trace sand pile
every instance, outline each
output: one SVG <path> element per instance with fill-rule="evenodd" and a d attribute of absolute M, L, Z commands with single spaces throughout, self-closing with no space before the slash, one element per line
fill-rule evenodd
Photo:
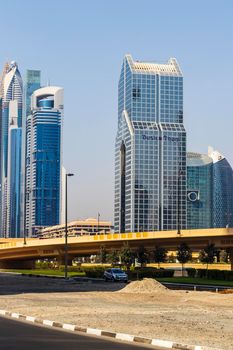
<path fill-rule="evenodd" d="M 119 291 L 119 292 L 128 293 L 150 293 L 163 292 L 168 289 L 156 280 L 149 278 L 144 278 L 143 280 L 137 281 L 132 282 L 126 286 L 126 287 Z"/>

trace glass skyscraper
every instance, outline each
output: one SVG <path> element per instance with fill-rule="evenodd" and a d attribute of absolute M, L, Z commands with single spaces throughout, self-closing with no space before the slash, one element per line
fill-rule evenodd
<path fill-rule="evenodd" d="M 208 154 L 213 160 L 213 227 L 233 227 L 233 172 L 232 168 L 226 158 L 219 152 L 209 148 Z"/>
<path fill-rule="evenodd" d="M 26 73 L 24 89 L 25 99 L 25 114 L 26 116 L 30 115 L 31 109 L 31 97 L 34 91 L 40 88 L 41 86 L 41 74 L 40 70 L 27 70 Z"/>
<path fill-rule="evenodd" d="M 25 226 L 25 204 L 26 206 L 25 199 L 26 199 L 25 194 L 25 180 L 26 182 L 25 174 L 26 140 L 26 124 L 27 116 L 29 116 L 31 112 L 31 97 L 34 91 L 41 87 L 41 74 L 40 70 L 26 70 L 25 80 L 24 85 L 24 116 L 23 121 L 22 144 L 22 150 L 21 175 L 22 173 L 21 180 L 21 202 L 20 200 L 21 215 L 20 213 L 21 219 L 20 230 L 22 235 L 24 234 Z"/>
<path fill-rule="evenodd" d="M 9 64 L 7 61 L 4 66 L 0 79 L 0 229 L 2 229 L 2 198 L 2 163 L 3 153 L 2 155 L 3 149 L 3 144 L 2 140 L 3 130 L 3 106 L 4 86 L 4 79 L 9 69 Z M 1 237 L 2 233 L 2 231 L 0 234 Z"/>
<path fill-rule="evenodd" d="M 187 228 L 191 229 L 200 228 L 218 228 L 233 227 L 233 171 L 230 165 L 224 156 L 219 152 L 210 147 L 209 146 L 208 155 L 193 153 L 188 153 L 187 156 Z"/>
<path fill-rule="evenodd" d="M 23 87 L 22 79 L 17 66 L 16 62 L 12 61 L 8 66 L 3 78 L 1 89 L 2 98 L 1 101 L 1 136 L 0 140 L 1 144 L 0 151 L 1 149 L 1 199 L 1 233 L 5 236 L 18 237 L 20 233 L 20 189 L 21 179 L 20 166 L 21 162 L 22 124 Z"/>
<path fill-rule="evenodd" d="M 187 229 L 212 228 L 213 224 L 212 220 L 213 208 L 213 162 L 212 158 L 204 154 L 194 153 L 189 152 L 187 155 Z"/>
<path fill-rule="evenodd" d="M 118 128 L 115 146 L 115 232 L 170 230 L 181 228 L 186 229 L 186 133 L 183 123 L 183 80 L 182 73 L 175 59 L 171 59 L 165 64 L 150 63 L 134 61 L 130 55 L 126 55 L 123 62 L 118 89 Z"/>
<path fill-rule="evenodd" d="M 26 233 L 30 236 L 36 233 L 39 228 L 59 224 L 60 220 L 61 186 L 61 141 L 63 114 L 63 89 L 59 87 L 49 86 L 37 90 L 32 94 L 31 113 L 27 118 L 26 137 L 26 186 L 25 190 L 26 198 L 26 211 L 25 215 L 26 227 Z"/>

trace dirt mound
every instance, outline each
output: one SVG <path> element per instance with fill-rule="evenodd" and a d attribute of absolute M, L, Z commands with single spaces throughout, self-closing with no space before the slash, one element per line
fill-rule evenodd
<path fill-rule="evenodd" d="M 225 290 L 220 290 L 219 293 L 222 294 L 233 294 L 233 290 L 231 289 L 232 290 L 228 289 L 223 289 Z"/>
<path fill-rule="evenodd" d="M 121 290 L 120 291 L 120 292 L 127 293 L 151 293 L 162 292 L 166 290 L 167 290 L 167 288 L 157 281 L 153 279 L 149 278 L 144 278 L 143 280 L 131 282 L 126 287 Z"/>

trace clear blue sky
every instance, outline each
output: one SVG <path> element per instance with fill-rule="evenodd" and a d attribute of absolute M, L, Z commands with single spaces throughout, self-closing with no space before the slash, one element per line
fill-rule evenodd
<path fill-rule="evenodd" d="M 233 0 L 164 1 L 112 0 L 85 1 L 73 0 L 42 0 L 38 1 L 26 0 L 2 1 L 0 24 L 1 39 L 0 44 L 0 66 L 7 60 L 17 60 L 22 76 L 26 69 L 41 69 L 44 85 L 49 78 L 51 84 L 63 86 L 65 90 L 64 164 L 67 170 L 75 173 L 75 177 L 69 179 L 69 219 L 96 217 L 99 211 L 102 219 L 113 219 L 114 167 L 114 144 L 117 122 L 117 86 L 122 60 L 125 53 L 131 53 L 134 59 L 139 60 L 164 62 L 171 57 L 176 57 L 184 73 L 184 95 L 185 123 L 188 133 L 188 150 L 205 153 L 209 144 L 222 152 L 233 165 L 233 109 L 232 105 L 233 95 L 232 83 L 233 79 Z"/>

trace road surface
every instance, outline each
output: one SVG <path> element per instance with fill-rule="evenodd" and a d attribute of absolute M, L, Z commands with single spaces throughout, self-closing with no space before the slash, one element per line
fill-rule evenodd
<path fill-rule="evenodd" d="M 76 334 L 69 332 L 57 330 L 51 328 L 34 325 L 25 322 L 12 320 L 4 317 L 0 317 L 0 350 L 23 350 L 27 349 L 40 350 L 107 350 L 141 350 L 156 349 L 151 346 L 145 346 L 133 345 L 129 343 L 125 343 L 114 341 L 109 341 L 103 338 L 92 337 Z"/>

